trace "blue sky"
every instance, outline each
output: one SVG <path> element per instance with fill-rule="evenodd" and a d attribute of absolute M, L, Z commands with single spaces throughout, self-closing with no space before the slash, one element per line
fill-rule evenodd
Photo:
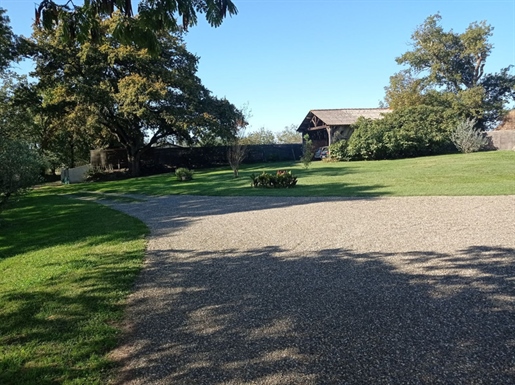
<path fill-rule="evenodd" d="M 463 1 L 454 0 L 438 1 L 398 1 L 378 0 L 374 1 L 326 0 L 309 1 L 295 0 L 233 0 L 239 11 L 238 15 L 229 18 L 218 28 L 212 28 L 203 20 L 189 31 L 185 39 L 189 50 L 200 57 L 198 74 L 206 87 L 219 97 L 225 97 L 239 108 L 248 102 L 252 114 L 250 131 L 263 127 L 276 132 L 291 124 L 299 125 L 310 109 L 333 108 L 372 108 L 378 106 L 390 76 L 401 69 L 394 59 L 408 50 L 411 35 L 427 16 L 440 12 L 444 29 L 462 33 L 471 22 L 485 20 L 494 27 L 494 34 L 490 41 L 495 45 L 485 69 L 490 73 L 515 63 L 515 0 Z M 0 7 L 6 8 L 15 34 L 30 35 L 35 1 L 17 0 L 0 0 Z"/>

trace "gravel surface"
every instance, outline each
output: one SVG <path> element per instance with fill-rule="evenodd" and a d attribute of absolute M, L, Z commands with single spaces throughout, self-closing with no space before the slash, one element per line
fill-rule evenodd
<path fill-rule="evenodd" d="M 126 337 L 112 356 L 120 365 L 118 384 L 515 384 L 515 196 L 481 197 L 416 197 L 365 199 L 270 198 L 169 196 L 150 198 L 145 202 L 107 204 L 145 221 L 151 230 L 145 267 L 129 300 Z"/>

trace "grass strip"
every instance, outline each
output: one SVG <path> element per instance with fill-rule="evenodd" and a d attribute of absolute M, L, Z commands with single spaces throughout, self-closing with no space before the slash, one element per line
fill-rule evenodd
<path fill-rule="evenodd" d="M 0 384 L 104 384 L 111 365 L 105 354 L 115 347 L 120 333 L 119 324 L 123 315 L 124 302 L 142 265 L 147 229 L 144 224 L 133 218 L 98 204 L 35 192 L 22 198 L 0 216 Z"/>
<path fill-rule="evenodd" d="M 67 185 L 53 188 L 56 193 L 71 193 L 90 191 L 107 194 L 171 195 L 176 194 L 215 196 L 323 196 L 360 197 L 395 196 L 439 196 L 508 195 L 515 194 L 515 151 L 494 151 L 466 154 L 458 154 L 394 160 L 349 162 L 333 162 L 315 161 L 305 170 L 300 162 L 267 163 L 243 165 L 240 172 L 240 178 L 235 179 L 229 167 L 215 169 L 195 170 L 192 181 L 179 182 L 173 174 L 165 174 L 110 182 Z M 274 173 L 278 170 L 291 170 L 298 179 L 297 187 L 288 189 L 271 189 L 251 188 L 251 174 L 264 171 Z"/>

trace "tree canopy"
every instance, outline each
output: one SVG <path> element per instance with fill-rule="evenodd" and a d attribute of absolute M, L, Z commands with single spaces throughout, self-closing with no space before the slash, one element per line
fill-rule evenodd
<path fill-rule="evenodd" d="M 237 9 L 231 0 L 139 0 L 137 12 L 134 12 L 131 0 L 85 0 L 83 5 L 79 6 L 74 4 L 73 0 L 42 0 L 35 11 L 35 20 L 37 25 L 42 25 L 47 29 L 55 29 L 64 40 L 97 41 L 101 36 L 101 27 L 98 20 L 118 14 L 116 27 L 113 31 L 113 35 L 120 41 L 126 44 L 133 43 L 138 46 L 149 48 L 153 53 L 158 51 L 158 33 L 164 31 L 177 31 L 197 24 L 199 14 L 204 14 L 209 24 L 216 27 L 220 25 L 227 16 L 237 14 Z"/>
<path fill-rule="evenodd" d="M 262 127 L 257 130 L 248 133 L 242 140 L 244 144 L 251 145 L 258 145 L 275 144 L 275 137 L 274 133 L 270 130 L 268 130 Z"/>
<path fill-rule="evenodd" d="M 169 143 L 184 143 L 193 144 L 205 137 L 217 136 L 225 138 L 234 136 L 240 114 L 238 110 L 225 99 L 215 98 L 203 85 L 196 75 L 198 58 L 188 52 L 180 34 L 158 33 L 160 51 L 157 55 L 150 55 L 147 50 L 120 44 L 114 34 L 121 15 L 115 15 L 101 21 L 99 43 L 71 41 L 65 42 L 52 30 L 37 30 L 34 34 L 32 53 L 36 66 L 33 76 L 39 79 L 37 90 L 42 99 L 43 114 L 49 121 L 50 126 L 67 132 L 69 136 L 79 138 L 94 138 L 104 144 L 117 143 L 127 150 L 132 175 L 138 175 L 141 155 L 154 145 Z"/>
<path fill-rule="evenodd" d="M 515 77 L 509 73 L 511 66 L 502 69 L 497 73 L 485 73 L 485 64 L 494 46 L 489 41 L 494 29 L 484 21 L 471 23 L 463 33 L 457 33 L 452 30 L 445 32 L 440 24 L 441 16 L 437 14 L 428 17 L 416 30 L 412 35 L 412 50 L 406 52 L 396 59 L 397 63 L 408 67 L 390 77 L 390 85 L 386 88 L 385 103 L 391 108 L 395 109 L 418 105 L 440 106 L 453 109 L 464 118 L 475 118 L 481 128 L 488 128 L 499 122 L 505 113 L 505 105 L 515 99 Z"/>
<path fill-rule="evenodd" d="M 298 132 L 297 131 L 297 125 L 293 124 L 289 125 L 291 126 L 285 126 L 283 130 L 278 133 L 277 133 L 276 137 L 279 144 L 300 143 L 302 142 L 302 135 Z"/>
<path fill-rule="evenodd" d="M 18 37 L 13 33 L 10 25 L 10 21 L 6 14 L 5 10 L 0 8 L 0 72 L 4 71 L 10 66 L 11 62 L 17 59 L 18 55 Z"/>
<path fill-rule="evenodd" d="M 31 140 L 32 116 L 25 106 L 14 103 L 14 95 L 19 86 L 24 80 L 8 69 L 11 63 L 18 58 L 19 43 L 17 37 L 13 33 L 9 23 L 9 19 L 5 14 L 5 10 L 0 9 L 0 212 L 4 208 L 10 197 L 24 191 L 39 181 L 39 174 L 42 166 L 42 162 L 35 149 L 34 144 Z"/>

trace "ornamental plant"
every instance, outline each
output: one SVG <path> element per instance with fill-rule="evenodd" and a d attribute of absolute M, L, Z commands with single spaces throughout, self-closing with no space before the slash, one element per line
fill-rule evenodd
<path fill-rule="evenodd" d="M 450 136 L 451 140 L 458 150 L 463 153 L 477 152 L 483 148 L 489 143 L 483 134 L 476 126 L 477 121 L 474 119 L 467 119 L 460 122 L 452 132 Z"/>
<path fill-rule="evenodd" d="M 291 188 L 296 186 L 297 182 L 297 177 L 293 176 L 292 171 L 279 170 L 275 175 L 264 172 L 258 175 L 252 174 L 250 177 L 252 181 L 251 185 L 252 187 L 273 188 Z"/>
<path fill-rule="evenodd" d="M 193 179 L 193 171 L 186 168 L 178 168 L 175 172 L 175 174 L 178 180 L 181 181 L 188 181 Z"/>

